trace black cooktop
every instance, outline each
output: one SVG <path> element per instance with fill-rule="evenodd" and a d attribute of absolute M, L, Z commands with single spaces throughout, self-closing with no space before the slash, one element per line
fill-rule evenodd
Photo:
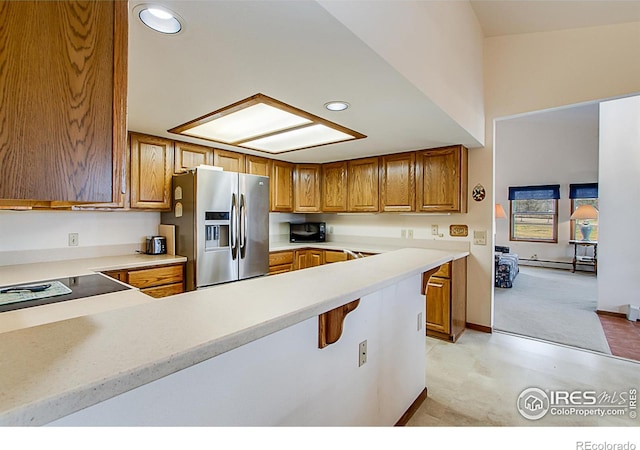
<path fill-rule="evenodd" d="M 114 292 L 133 289 L 106 276 L 98 274 L 92 274 L 73 277 L 68 277 L 49 280 L 38 281 L 37 283 L 42 284 L 53 281 L 58 281 L 70 288 L 72 292 L 66 294 L 53 297 L 43 298 L 0 305 L 0 313 L 3 312 L 60 302 L 99 295 Z"/>

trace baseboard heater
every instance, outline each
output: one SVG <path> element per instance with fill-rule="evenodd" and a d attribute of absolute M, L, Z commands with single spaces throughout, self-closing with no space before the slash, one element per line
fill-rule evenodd
<path fill-rule="evenodd" d="M 530 259 L 520 258 L 519 263 L 521 265 L 537 267 L 542 267 L 560 269 L 568 269 L 568 270 L 572 268 L 572 261 L 554 261 L 550 260 Z"/>

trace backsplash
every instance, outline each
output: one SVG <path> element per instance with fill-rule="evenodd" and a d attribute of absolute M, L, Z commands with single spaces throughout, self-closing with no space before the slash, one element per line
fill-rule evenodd
<path fill-rule="evenodd" d="M 160 214 L 152 212 L 43 211 L 0 211 L 0 265 L 6 265 L 36 262 L 132 253 L 139 249 L 146 236 L 157 234 L 157 227 L 160 222 Z M 69 246 L 69 233 L 78 233 L 78 246 Z"/>

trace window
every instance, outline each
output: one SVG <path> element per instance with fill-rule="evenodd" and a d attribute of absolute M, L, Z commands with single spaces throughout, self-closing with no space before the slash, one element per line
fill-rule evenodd
<path fill-rule="evenodd" d="M 524 241 L 557 243 L 557 207 L 559 196 L 559 185 L 546 185 L 542 186 L 509 187 L 510 213 L 510 241 Z"/>
<path fill-rule="evenodd" d="M 570 184 L 570 189 L 569 196 L 571 200 L 571 215 L 577 210 L 579 206 L 586 205 L 592 205 L 597 211 L 598 207 L 598 183 L 584 183 L 582 184 Z M 575 220 L 570 220 L 570 240 L 583 240 L 598 241 L 598 218 L 593 219 Z"/>

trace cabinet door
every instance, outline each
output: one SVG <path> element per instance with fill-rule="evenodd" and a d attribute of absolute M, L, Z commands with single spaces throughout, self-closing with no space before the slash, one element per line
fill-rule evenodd
<path fill-rule="evenodd" d="M 432 276 L 429 280 L 427 285 L 426 302 L 426 327 L 431 330 L 449 334 L 451 329 L 450 326 L 451 321 L 450 316 L 450 300 L 451 284 L 451 280 Z"/>
<path fill-rule="evenodd" d="M 438 149 L 418 151 L 416 155 L 417 177 L 417 210 L 424 212 L 467 212 L 467 149 L 462 146 L 453 146 Z"/>
<path fill-rule="evenodd" d="M 295 253 L 294 270 L 299 270 L 304 269 L 308 267 L 307 258 L 308 253 L 307 250 L 297 250 Z"/>
<path fill-rule="evenodd" d="M 157 137 L 131 133 L 130 141 L 131 149 L 131 208 L 169 210 L 171 205 L 171 186 L 174 156 L 174 146 L 173 141 Z"/>
<path fill-rule="evenodd" d="M 251 155 L 245 155 L 245 172 L 249 174 L 271 177 L 271 171 L 272 171 L 270 159 Z"/>
<path fill-rule="evenodd" d="M 272 163 L 272 176 L 270 180 L 271 200 L 271 211 L 276 212 L 293 212 L 293 173 L 294 165 L 290 163 L 274 160 Z"/>
<path fill-rule="evenodd" d="M 324 251 L 322 250 L 308 250 L 307 259 L 307 267 L 313 267 L 317 266 L 325 264 L 324 263 Z"/>
<path fill-rule="evenodd" d="M 379 209 L 379 176 L 378 172 L 379 164 L 379 159 L 376 157 L 348 161 L 348 211 L 355 212 L 377 212 Z"/>
<path fill-rule="evenodd" d="M 0 41 L 2 45 L 0 68 L 0 156 L 0 199 L 22 199 L 30 201 L 91 202 L 117 202 L 122 180 L 122 163 L 126 147 L 127 25 L 127 2 L 116 1 L 84 2 L 71 1 L 47 2 L 23 2 L 5 1 L 0 3 Z"/>
<path fill-rule="evenodd" d="M 233 152 L 219 149 L 214 149 L 214 165 L 217 166 L 222 167 L 224 171 L 243 173 L 245 172 L 245 155 L 240 153 Z"/>
<path fill-rule="evenodd" d="M 213 159 L 214 149 L 208 147 L 182 142 L 175 142 L 175 158 L 174 173 L 182 173 L 187 171 L 188 169 L 196 167 L 202 164 L 211 165 L 213 164 Z"/>
<path fill-rule="evenodd" d="M 320 212 L 321 205 L 320 198 L 321 194 L 320 177 L 321 166 L 317 164 L 296 164 L 294 172 L 294 212 Z"/>
<path fill-rule="evenodd" d="M 321 195 L 322 205 L 321 210 L 324 212 L 346 212 L 348 207 L 347 202 L 347 161 L 328 163 L 322 165 L 322 181 L 321 179 L 322 191 Z"/>
<path fill-rule="evenodd" d="M 388 212 L 406 212 L 415 211 L 415 152 L 384 156 L 380 158 L 381 167 L 380 170 L 380 189 L 381 211 Z"/>

